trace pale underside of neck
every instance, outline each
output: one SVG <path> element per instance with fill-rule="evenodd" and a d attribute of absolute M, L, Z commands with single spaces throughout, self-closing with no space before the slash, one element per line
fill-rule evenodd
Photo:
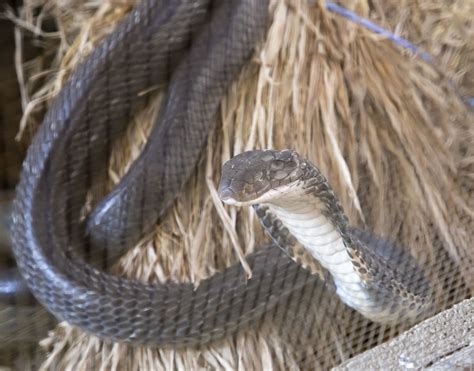
<path fill-rule="evenodd" d="M 330 272 L 337 288 L 337 294 L 346 304 L 362 313 L 369 314 L 373 303 L 367 290 L 361 278 L 355 269 L 348 254 L 344 240 L 331 220 L 324 214 L 325 206 L 323 202 L 313 195 L 307 194 L 302 187 L 292 187 L 291 192 L 281 192 L 281 197 L 277 194 L 265 203 L 270 209 L 281 221 L 290 232 L 311 254 L 325 268 Z"/>

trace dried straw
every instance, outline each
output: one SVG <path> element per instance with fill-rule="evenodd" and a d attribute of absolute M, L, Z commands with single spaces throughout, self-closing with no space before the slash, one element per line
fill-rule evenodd
<path fill-rule="evenodd" d="M 465 93 L 473 94 L 472 69 L 474 8 L 459 0 L 448 7 L 435 0 L 419 0 L 416 6 L 396 1 L 372 2 L 361 0 L 349 2 L 353 10 L 405 35 L 432 53 L 447 76 L 357 26 L 326 11 L 323 4 L 299 0 L 273 0 L 270 9 L 272 19 L 265 42 L 222 102 L 218 125 L 209 137 L 207 148 L 193 177 L 164 222 L 120 261 L 114 273 L 149 282 L 172 280 L 198 282 L 238 260 L 239 253 L 251 253 L 263 239 L 251 211 L 224 207 L 214 195 L 221 165 L 233 155 L 250 148 L 294 148 L 317 164 L 330 180 L 353 224 L 369 226 L 374 232 L 395 239 L 408 248 L 424 264 L 435 286 L 439 310 L 472 294 L 473 238 L 474 161 L 472 120 L 447 77 Z M 195 369 L 202 368 L 235 369 L 297 369 L 295 355 L 268 321 L 257 332 L 253 329 L 199 350 L 183 350 L 136 348 L 120 344 L 109 344 L 62 323 L 41 345 L 50 352 L 42 369 Z M 49 15 L 56 19 L 60 34 L 42 35 L 57 41 L 53 63 L 34 68 L 19 61 L 18 67 L 26 77 L 23 84 L 25 113 L 19 132 L 36 127 L 32 113 L 43 108 L 58 91 L 73 68 L 133 5 L 132 1 L 27 0 L 22 12 L 23 32 L 42 29 L 41 22 Z M 314 339 L 307 345 L 319 348 L 313 366 L 327 367 L 395 335 L 399 328 L 371 324 L 335 302 L 337 315 L 326 309 L 324 326 L 327 336 Z M 143 147 L 158 106 L 158 100 L 138 114 L 114 151 L 109 172 L 110 186 L 116 183 Z M 43 82 L 40 87 L 30 85 L 32 74 L 41 71 Z M 34 16 L 32 10 L 40 4 L 44 12 Z"/>

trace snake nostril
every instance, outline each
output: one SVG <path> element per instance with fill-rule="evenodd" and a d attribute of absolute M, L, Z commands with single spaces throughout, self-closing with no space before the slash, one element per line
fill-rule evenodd
<path fill-rule="evenodd" d="M 218 193 L 219 197 L 222 201 L 225 201 L 234 198 L 235 194 L 235 193 L 230 187 L 226 186 L 219 189 Z"/>

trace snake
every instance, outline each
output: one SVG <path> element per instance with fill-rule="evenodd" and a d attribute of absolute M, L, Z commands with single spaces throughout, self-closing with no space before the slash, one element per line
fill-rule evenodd
<path fill-rule="evenodd" d="M 269 243 L 246 257 L 253 276 L 249 280 L 241 265 L 237 263 L 195 285 L 191 283 L 144 283 L 113 275 L 90 262 L 90 251 L 106 251 L 114 259 L 152 230 L 177 198 L 193 172 L 224 95 L 252 55 L 266 28 L 269 1 L 255 0 L 233 0 L 214 2 L 202 0 L 142 0 L 130 13 L 76 68 L 48 109 L 43 122 L 28 148 L 15 198 L 11 225 L 13 253 L 22 276 L 35 298 L 57 318 L 108 341 L 151 346 L 199 346 L 223 338 L 260 321 L 264 315 L 286 300 L 292 293 L 321 278 L 334 281 L 338 291 L 340 280 L 328 268 L 326 273 L 312 259 L 311 264 L 296 264 L 286 251 Z M 147 102 L 146 90 L 166 86 L 164 99 L 145 148 L 117 186 L 86 214 L 89 191 L 103 180 L 113 144 L 129 123 L 135 112 Z M 363 250 L 364 262 L 370 265 L 368 256 L 362 248 L 364 239 L 372 239 L 362 234 L 350 241 L 356 257 Z M 334 219 L 338 228 L 346 227 L 339 210 Z M 343 230 L 344 241 L 349 235 Z"/>

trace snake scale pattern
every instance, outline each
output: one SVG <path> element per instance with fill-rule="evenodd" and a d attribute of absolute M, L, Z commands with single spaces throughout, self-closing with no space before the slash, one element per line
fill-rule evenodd
<path fill-rule="evenodd" d="M 175 347 L 204 344 L 231 334 L 260 320 L 262 316 L 291 294 L 319 277 L 333 283 L 338 295 L 348 304 L 375 320 L 390 320 L 404 311 L 420 314 L 428 301 L 425 297 L 426 282 L 422 279 L 419 287 L 403 279 L 384 256 L 393 252 L 396 248 L 363 232 L 349 232 L 346 219 L 329 186 L 320 173 L 310 180 L 304 171 L 306 188 L 301 188 L 302 196 L 313 200 L 338 238 L 338 254 L 348 256 L 352 267 L 358 268 L 350 277 L 356 280 L 359 296 L 351 294 L 329 259 L 320 256 L 316 246 L 310 246 L 299 231 L 291 227 L 283 207 L 258 210 L 265 225 L 269 218 L 282 221 L 269 230 L 277 241 L 282 231 L 294 237 L 282 246 L 287 252 L 272 246 L 262 248 L 247 257 L 253 276 L 247 281 L 244 270 L 237 264 L 201 282 L 197 288 L 190 284 L 145 284 L 111 275 L 90 264 L 83 253 L 94 249 L 106 251 L 113 259 L 149 232 L 175 199 L 195 167 L 222 97 L 252 54 L 256 44 L 263 36 L 267 24 L 268 0 L 190 1 L 143 0 L 119 26 L 77 68 L 54 101 L 28 151 L 15 201 L 12 225 L 14 254 L 19 268 L 33 295 L 56 317 L 104 339 L 129 343 Z M 112 144 L 129 122 L 133 114 L 146 100 L 141 93 L 159 85 L 167 85 L 166 96 L 145 149 L 118 186 L 84 220 L 83 213 L 89 191 L 105 172 Z M 398 289 L 408 299 L 393 310 L 390 306 Z M 223 170 L 223 184 L 235 177 L 228 164 Z M 297 245 L 302 256 L 297 265 L 287 253 L 295 251 Z M 416 271 L 416 277 L 424 278 L 414 264 L 407 264 Z M 233 164 L 243 157 L 236 157 Z"/>

